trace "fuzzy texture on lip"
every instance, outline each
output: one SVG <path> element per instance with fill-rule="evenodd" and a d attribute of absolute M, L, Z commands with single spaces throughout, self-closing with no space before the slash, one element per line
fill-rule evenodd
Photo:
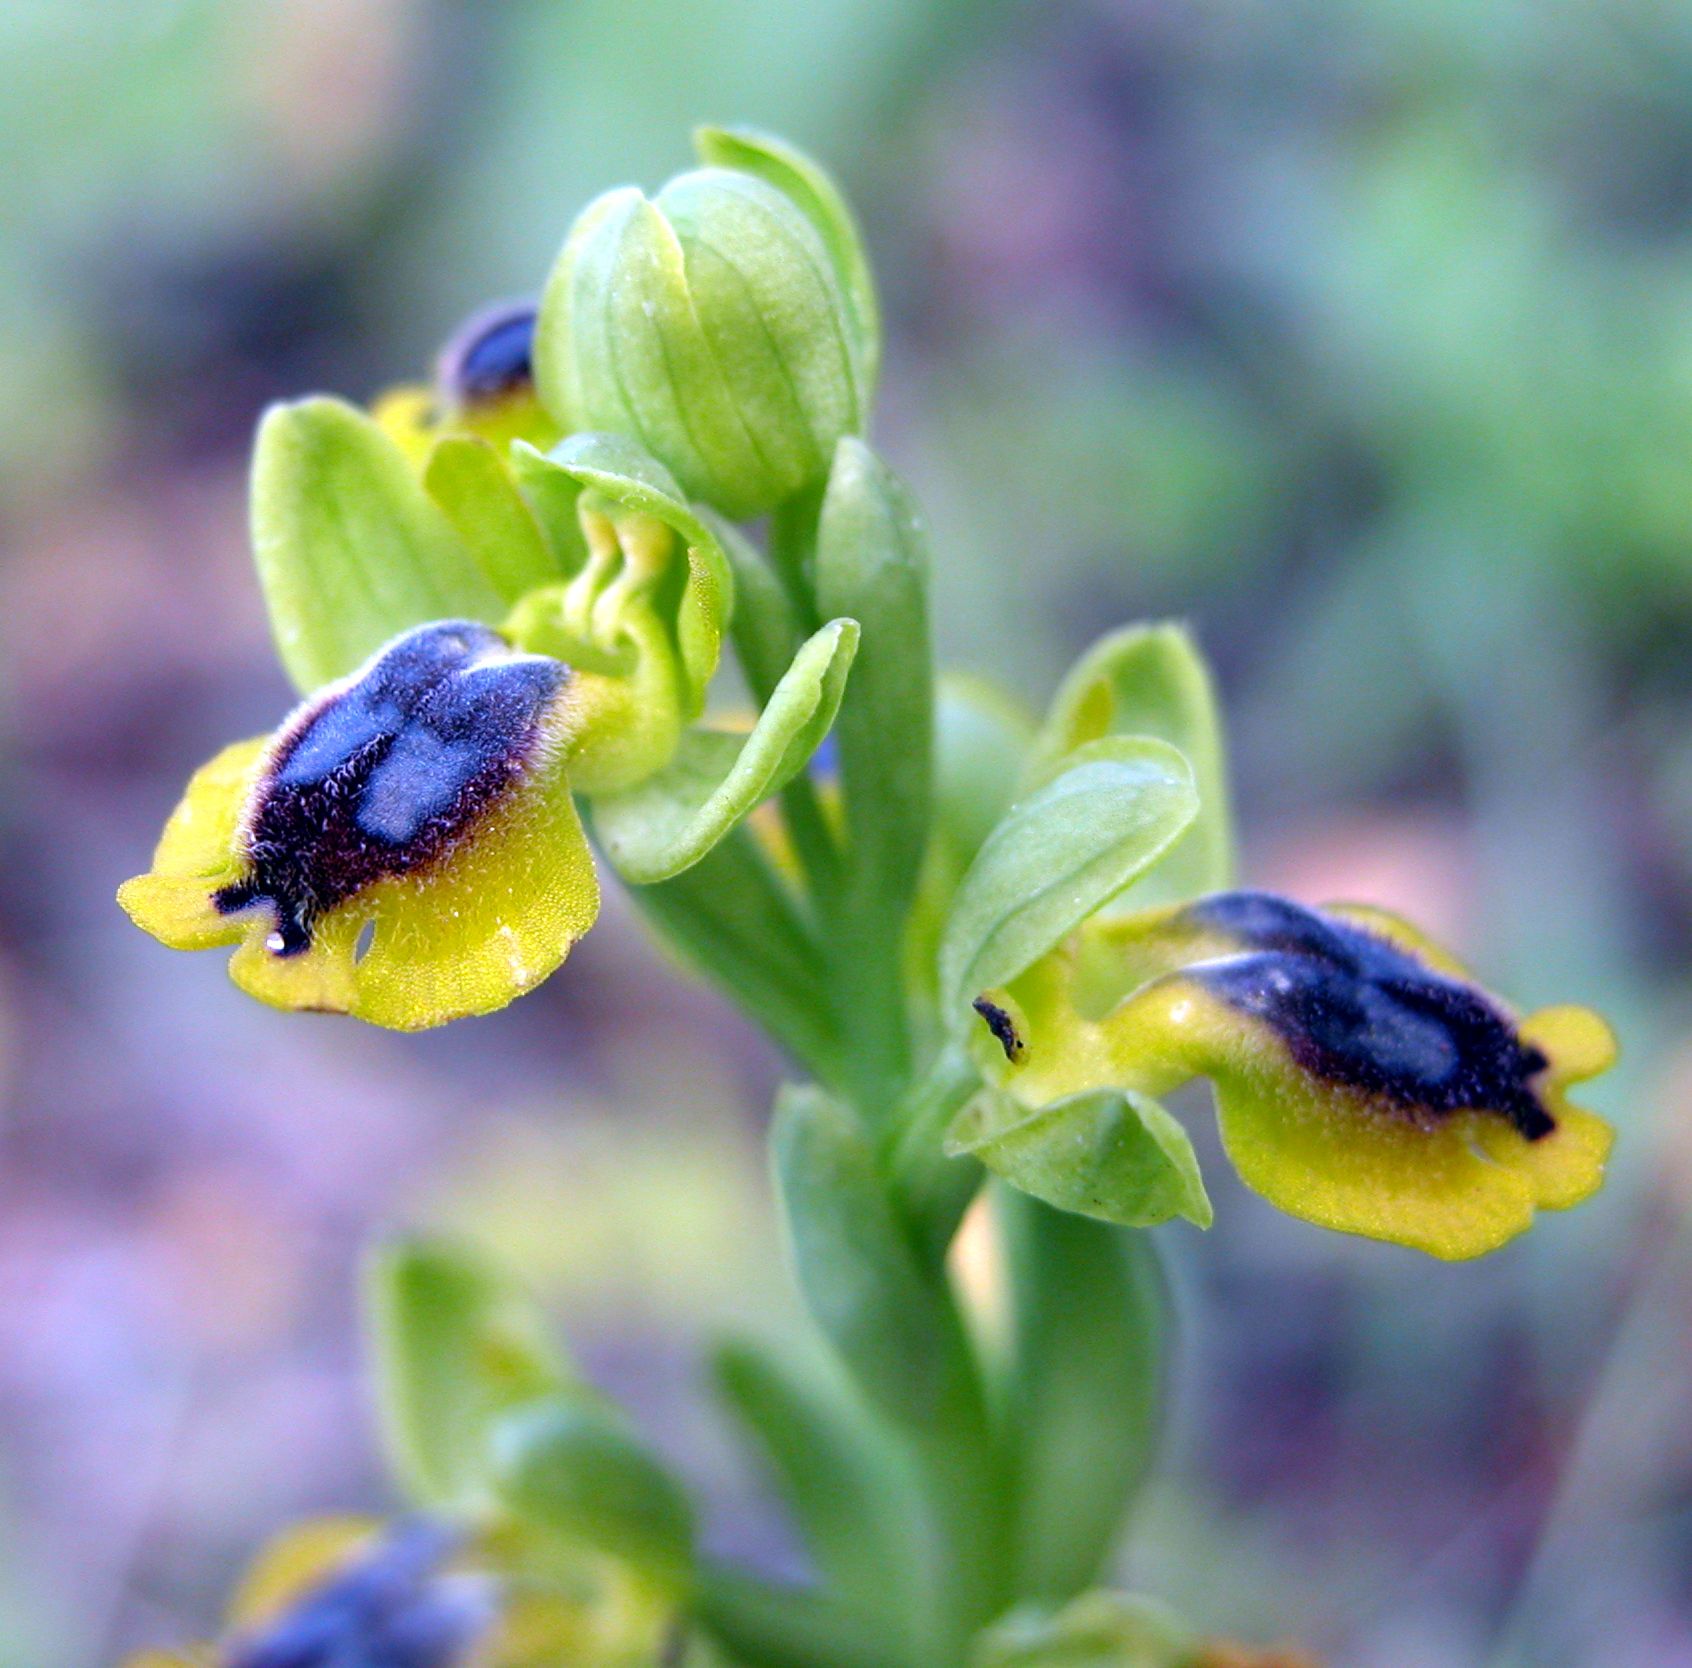
<path fill-rule="evenodd" d="M 1529 1226 L 1537 1210 L 1572 1207 L 1600 1187 L 1612 1136 L 1607 1123 L 1569 1100 L 1569 1087 L 1608 1068 L 1615 1044 L 1603 1019 L 1585 1008 L 1560 1007 L 1519 1018 L 1413 927 L 1384 911 L 1341 905 L 1315 910 L 1269 894 L 1231 891 L 1178 907 L 1094 920 L 1039 964 L 976 1001 L 983 1018 L 976 1055 L 990 1081 L 1031 1110 L 1107 1085 L 1154 1098 L 1199 1075 L 1213 1082 L 1223 1143 L 1243 1181 L 1282 1209 L 1322 1225 L 1461 1259 L 1492 1250 Z"/>
<path fill-rule="evenodd" d="M 518 653 L 486 626 L 448 621 L 405 633 L 345 679 L 312 697 L 274 735 L 229 746 L 196 773 L 160 839 L 150 872 L 125 883 L 118 900 L 137 923 L 173 949 L 236 945 L 230 976 L 251 995 L 282 1008 L 348 1013 L 391 1028 L 414 1030 L 497 1009 L 551 975 L 596 917 L 599 889 L 567 774 L 568 755 L 591 698 L 557 660 Z"/>
<path fill-rule="evenodd" d="M 376 881 L 423 870 L 444 857 L 533 766 L 547 705 L 563 690 L 570 673 L 561 663 L 537 656 L 512 656 L 495 632 L 471 622 L 450 622 L 409 633 L 354 679 L 309 702 L 279 735 L 259 780 L 241 837 L 251 871 L 213 895 L 214 906 L 226 915 L 267 903 L 276 915 L 276 953 L 295 956 L 308 948 L 316 920 Z"/>
<path fill-rule="evenodd" d="M 1548 1136 L 1555 1127 L 1533 1085 L 1549 1063 L 1542 1049 L 1522 1041 L 1510 1019 L 1475 987 L 1427 967 L 1383 936 L 1269 894 L 1244 892 L 1219 895 L 1196 904 L 1189 913 L 1196 920 L 1230 934 L 1246 952 L 1191 969 L 1192 977 L 1230 1006 L 1272 1027 L 1301 1067 L 1321 1078 L 1376 1097 L 1417 1117 L 1436 1117 L 1466 1109 L 1485 1109 L 1502 1115 L 1530 1142 Z"/>

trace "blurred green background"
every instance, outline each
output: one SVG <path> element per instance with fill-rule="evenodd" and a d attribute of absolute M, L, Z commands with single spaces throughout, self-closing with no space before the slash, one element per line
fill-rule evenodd
<path fill-rule="evenodd" d="M 0 24 L 0 1663 L 85 1668 L 205 1629 L 242 1555 L 286 1517 L 381 1499 L 352 1326 L 356 1258 L 373 1219 L 456 1224 L 513 1261 L 553 1298 L 591 1372 L 633 1402 L 710 1500 L 715 1543 L 784 1571 L 794 1553 L 704 1403 L 693 1344 L 725 1319 L 783 1315 L 757 1142 L 778 1062 L 709 997 L 674 978 L 619 905 L 552 985 L 505 1014 L 413 1040 L 261 1011 L 228 988 L 215 958 L 170 957 L 124 925 L 110 901 L 200 759 L 286 710 L 243 549 L 245 446 L 265 400 L 322 386 L 359 397 L 419 371 L 457 318 L 488 297 L 534 291 L 576 208 L 597 189 L 681 167 L 693 121 L 761 122 L 818 152 L 855 195 L 883 277 L 891 332 L 880 444 L 928 503 L 940 552 L 937 617 L 947 658 L 1043 700 L 1067 659 L 1104 627 L 1146 613 L 1187 615 L 1216 659 L 1232 718 L 1249 879 L 1313 899 L 1359 894 L 1415 914 L 1522 1004 L 1587 1000 L 1615 1018 L 1627 1058 L 1591 1098 L 1623 1131 L 1614 1180 L 1598 1201 L 1480 1264 L 1449 1268 L 1280 1219 L 1214 1166 L 1217 1230 L 1167 1229 L 1189 1350 L 1168 1464 L 1123 1563 L 1213 1629 L 1295 1637 L 1356 1668 L 1692 1664 L 1692 1051 L 1686 1043 L 1692 916 L 1692 6 L 1675 0 L 999 0 L 510 0 L 476 6 L 414 0 L 4 0 Z"/>

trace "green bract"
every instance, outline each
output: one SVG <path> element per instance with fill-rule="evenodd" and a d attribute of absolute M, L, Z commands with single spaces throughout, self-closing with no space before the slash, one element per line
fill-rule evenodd
<path fill-rule="evenodd" d="M 856 279 L 850 301 L 841 276 L 850 230 L 830 221 L 829 242 L 811 216 L 824 198 L 813 189 L 804 208 L 763 174 L 782 170 L 709 167 L 675 177 L 651 200 L 632 187 L 603 195 L 579 217 L 545 286 L 534 363 L 541 398 L 566 430 L 605 430 L 628 435 L 665 464 L 688 493 L 739 519 L 759 515 L 825 478 L 839 437 L 862 430 L 870 397 L 874 318 L 865 316 L 867 289 Z"/>

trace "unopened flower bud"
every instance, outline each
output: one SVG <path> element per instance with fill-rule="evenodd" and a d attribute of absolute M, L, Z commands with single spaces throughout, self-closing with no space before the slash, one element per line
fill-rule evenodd
<path fill-rule="evenodd" d="M 731 517 L 752 518 L 826 478 L 838 439 L 862 429 L 867 405 L 870 348 L 830 250 L 812 219 L 784 191 L 746 171 L 711 167 L 679 175 L 651 200 L 633 187 L 607 193 L 584 210 L 567 240 L 546 287 L 535 346 L 535 371 L 542 399 L 566 431 L 601 430 L 627 434 L 668 467 L 689 497 L 704 500 Z"/>

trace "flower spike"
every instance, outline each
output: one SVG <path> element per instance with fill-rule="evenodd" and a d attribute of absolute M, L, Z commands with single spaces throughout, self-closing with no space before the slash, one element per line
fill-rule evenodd
<path fill-rule="evenodd" d="M 1529 1226 L 1536 1210 L 1575 1205 L 1599 1187 L 1612 1134 L 1604 1121 L 1568 1102 L 1567 1088 L 1608 1068 L 1615 1048 L 1604 1022 L 1585 1008 L 1556 1008 L 1519 1020 L 1413 928 L 1376 910 L 1313 910 L 1269 893 L 1215 893 L 1190 905 L 1089 923 L 1070 943 L 1001 990 L 982 993 L 978 1052 L 998 1085 L 1025 1105 L 1042 1106 L 1105 1084 L 1133 1093 L 1160 1096 L 1194 1075 L 1213 1079 L 1224 1144 L 1244 1181 L 1281 1208 L 1323 1225 L 1462 1259 L 1493 1249 Z"/>
<path fill-rule="evenodd" d="M 353 674 L 307 700 L 273 736 L 228 748 L 196 775 L 160 841 L 152 872 L 127 883 L 118 898 L 137 923 L 174 948 L 238 944 L 230 972 L 241 987 L 275 1006 L 345 1012 L 409 1030 L 497 1008 L 549 975 L 596 917 L 597 884 L 564 769 L 566 751 L 588 715 L 593 695 L 562 662 L 514 651 L 490 628 L 460 620 L 403 634 Z"/>

